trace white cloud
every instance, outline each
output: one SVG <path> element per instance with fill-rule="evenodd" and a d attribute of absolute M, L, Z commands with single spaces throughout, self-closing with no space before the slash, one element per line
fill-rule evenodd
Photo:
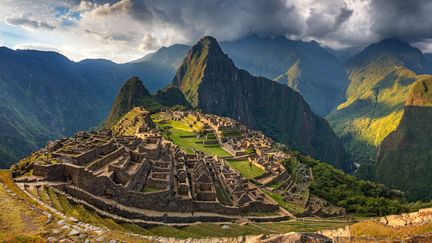
<path fill-rule="evenodd" d="M 44 21 L 38 21 L 30 19 L 23 17 L 6 17 L 4 22 L 10 25 L 20 26 L 25 28 L 29 28 L 30 30 L 35 29 L 43 29 L 52 30 L 56 27 L 54 26 L 53 26 Z"/>

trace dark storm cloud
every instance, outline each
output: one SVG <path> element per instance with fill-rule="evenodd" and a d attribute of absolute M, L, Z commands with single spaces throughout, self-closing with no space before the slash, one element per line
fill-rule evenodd
<path fill-rule="evenodd" d="M 235 1 L 227 0 L 206 1 L 198 0 L 170 1 L 137 1 L 133 1 L 132 15 L 138 19 L 144 21 L 155 20 L 155 18 L 161 21 L 181 28 L 193 35 L 199 36 L 207 34 L 214 35 L 219 38 L 230 39 L 243 37 L 251 34 L 268 35 L 297 35 L 301 33 L 303 28 L 302 18 L 294 5 L 282 0 L 266 1 L 268 0 L 239 0 Z"/>
<path fill-rule="evenodd" d="M 371 30 L 382 38 L 392 37 L 396 37 L 410 41 L 416 42 L 432 38 L 432 1 L 428 0 L 376 0 L 371 2 Z"/>
<path fill-rule="evenodd" d="M 335 31 L 339 29 L 339 27 L 351 17 L 353 13 L 353 10 L 349 9 L 345 6 L 339 9 L 337 14 L 330 15 L 324 12 L 313 9 L 310 10 L 310 14 L 306 21 L 307 26 L 308 26 L 306 34 L 312 37 L 318 38 L 322 38 Z M 335 6 L 335 9 L 338 9 L 338 6 Z"/>

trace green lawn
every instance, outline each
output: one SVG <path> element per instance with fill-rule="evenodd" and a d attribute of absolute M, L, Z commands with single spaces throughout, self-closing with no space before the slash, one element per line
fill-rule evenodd
<path fill-rule="evenodd" d="M 269 192 L 265 191 L 266 195 L 267 194 L 279 204 L 279 205 L 287 210 L 292 213 L 300 213 L 304 212 L 304 210 L 303 206 L 293 203 L 284 201 L 283 196 L 279 194 Z"/>
<path fill-rule="evenodd" d="M 144 192 L 151 192 L 162 191 L 160 189 L 148 187 L 146 187 L 141 191 Z"/>
<path fill-rule="evenodd" d="M 280 182 L 273 183 L 268 186 L 274 189 L 278 189 L 284 182 L 285 181 L 278 181 Z"/>
<path fill-rule="evenodd" d="M 230 154 L 219 146 L 217 145 L 213 146 L 207 146 L 202 143 L 202 140 L 198 140 L 195 133 L 183 130 L 173 128 L 168 131 L 170 131 L 169 138 L 177 145 L 187 153 L 190 154 L 194 154 L 193 150 L 203 152 L 210 155 L 215 155 L 223 157 L 226 156 L 230 156 Z"/>
<path fill-rule="evenodd" d="M 185 121 L 175 121 L 171 120 L 166 122 L 166 124 L 161 124 L 160 121 L 155 119 L 154 121 L 159 121 L 155 123 L 161 131 L 165 127 L 169 127 L 169 134 L 164 134 L 184 151 L 189 154 L 194 154 L 194 151 L 200 151 L 212 155 L 220 156 L 222 157 L 229 156 L 231 155 L 217 144 L 213 145 L 205 145 L 202 143 L 203 141 L 196 138 L 197 135 L 192 128 L 189 127 Z"/>
<path fill-rule="evenodd" d="M 252 167 L 250 167 L 250 164 L 248 160 L 237 161 L 231 160 L 227 160 L 228 164 L 234 168 L 238 171 L 245 177 L 249 179 L 252 179 L 264 174 L 266 172 L 252 163 Z"/>

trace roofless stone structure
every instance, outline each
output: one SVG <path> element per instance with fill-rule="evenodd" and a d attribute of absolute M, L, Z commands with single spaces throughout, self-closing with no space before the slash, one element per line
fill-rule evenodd
<path fill-rule="evenodd" d="M 170 141 L 163 138 L 151 120 L 148 112 L 141 108 L 136 108 L 131 111 L 135 115 L 131 117 L 126 116 L 111 129 L 98 132 L 80 132 L 71 137 L 48 143 L 46 147 L 37 152 L 37 161 L 32 165 L 32 175 L 16 178 L 17 183 L 23 188 L 41 185 L 51 187 L 63 192 L 72 198 L 111 214 L 118 219 L 124 218 L 137 220 L 141 225 L 166 223 L 167 224 L 181 224 L 197 222 L 210 222 L 233 221 L 241 217 L 248 217 L 252 220 L 261 221 L 272 221 L 288 219 L 287 215 L 274 200 L 267 196 L 265 192 L 228 165 L 224 159 L 207 155 L 203 153 L 187 154 Z M 277 176 L 285 172 L 280 167 L 266 166 L 264 162 L 263 167 L 270 172 Z M 251 216 L 253 212 L 266 213 L 265 217 Z M 211 117 L 200 116 L 200 119 L 207 120 L 210 126 Z M 230 123 L 219 127 L 222 132 L 222 127 L 229 127 Z M 259 142 L 260 146 L 267 143 L 263 140 Z M 232 144 L 224 140 L 224 144 Z M 254 163 L 261 163 L 255 159 Z"/>

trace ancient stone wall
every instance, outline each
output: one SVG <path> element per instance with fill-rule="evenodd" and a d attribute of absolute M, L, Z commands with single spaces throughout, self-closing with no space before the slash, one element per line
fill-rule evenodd
<path fill-rule="evenodd" d="M 253 201 L 244 206 L 241 206 L 240 209 L 241 212 L 274 212 L 278 210 L 279 210 L 279 205 L 275 204 L 266 204 L 262 202 L 258 201 Z"/>
<path fill-rule="evenodd" d="M 193 206 L 195 211 L 211 212 L 220 214 L 231 215 L 239 215 L 240 211 L 238 207 L 233 207 L 221 205 L 220 203 L 214 202 L 197 201 L 193 201 Z"/>
<path fill-rule="evenodd" d="M 133 189 L 137 190 L 141 190 L 143 186 L 146 181 L 147 175 L 150 173 L 151 167 L 150 161 L 146 159 L 146 160 L 143 161 L 134 174 L 132 174 L 128 183 L 126 186 L 126 189 L 132 190 Z"/>
<path fill-rule="evenodd" d="M 64 181 L 66 180 L 64 170 L 64 166 L 63 164 L 43 165 L 34 164 L 33 167 L 33 175 L 38 176 L 44 177 L 46 179 L 44 180 L 53 181 Z"/>
<path fill-rule="evenodd" d="M 88 167 L 90 170 L 95 171 L 101 168 L 111 162 L 122 154 L 126 152 L 125 148 L 123 147 L 121 147 L 113 152 L 91 163 Z"/>

